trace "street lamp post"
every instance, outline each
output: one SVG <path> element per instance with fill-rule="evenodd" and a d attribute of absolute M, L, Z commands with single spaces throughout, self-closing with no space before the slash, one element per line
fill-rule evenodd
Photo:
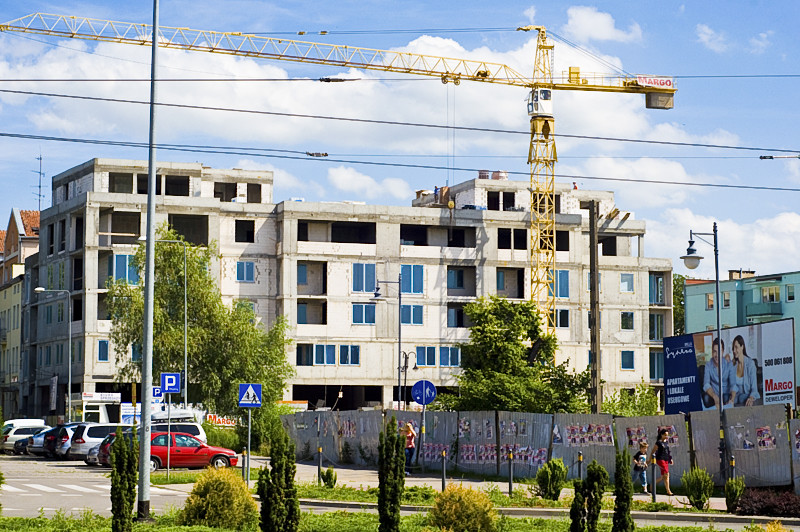
<path fill-rule="evenodd" d="M 183 396 L 184 408 L 188 409 L 188 351 L 187 328 L 187 279 L 188 275 L 187 268 L 187 249 L 186 242 L 182 240 L 157 239 L 154 242 L 159 243 L 181 244 L 183 247 L 183 275 L 184 309 L 184 367 L 183 384 Z M 142 235 L 139 239 L 141 241 L 146 241 L 146 236 Z"/>
<path fill-rule="evenodd" d="M 713 233 L 700 233 L 690 230 L 689 246 L 685 255 L 680 257 L 688 269 L 696 269 L 703 257 L 699 255 L 694 247 L 695 237 L 709 245 L 713 246 L 714 252 L 715 274 L 715 292 L 716 326 L 717 349 L 719 385 L 717 405 L 719 412 L 720 429 L 723 427 L 723 374 L 722 370 L 723 358 L 720 319 L 720 285 L 717 223 L 713 222 Z M 725 479 L 725 441 L 721 429 L 719 446 L 720 454 L 720 473 L 723 480 Z M 713 236 L 713 242 L 706 241 L 703 237 Z"/>
<path fill-rule="evenodd" d="M 401 402 L 402 376 L 402 360 L 403 356 L 402 347 L 402 330 L 401 326 L 402 322 L 402 272 L 398 274 L 398 281 L 380 280 L 376 280 L 376 285 L 373 300 L 383 299 L 380 293 L 379 284 L 397 284 L 398 302 L 398 331 L 397 335 L 398 339 L 398 377 L 397 400 L 398 408 L 400 408 Z"/>
<path fill-rule="evenodd" d="M 49 289 L 39 286 L 33 290 L 37 293 L 59 293 L 65 296 L 68 313 L 68 350 L 67 377 L 68 381 L 67 388 L 67 422 L 72 423 L 72 403 L 71 399 L 72 393 L 72 308 L 69 290 L 53 289 Z"/>
<path fill-rule="evenodd" d="M 403 399 L 404 409 L 407 410 L 408 397 L 407 396 L 407 381 L 408 375 L 409 365 L 408 361 L 410 356 L 415 356 L 415 352 L 402 351 L 401 356 L 402 354 L 403 360 L 402 371 L 404 375 L 403 390 Z M 414 371 L 418 369 L 417 363 L 415 362 L 413 367 Z"/>

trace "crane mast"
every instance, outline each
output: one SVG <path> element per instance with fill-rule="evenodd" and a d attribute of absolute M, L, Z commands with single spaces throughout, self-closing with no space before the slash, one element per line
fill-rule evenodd
<path fill-rule="evenodd" d="M 555 290 L 554 283 L 555 251 L 555 221 L 554 168 L 557 161 L 552 100 L 552 91 L 567 90 L 645 94 L 647 108 L 664 109 L 672 108 L 675 89 L 672 78 L 660 76 L 624 76 L 590 75 L 584 78 L 577 67 L 570 67 L 568 74 L 555 81 L 553 74 L 553 47 L 543 26 L 524 26 L 517 30 L 538 32 L 536 53 L 532 78 L 527 77 L 505 64 L 481 61 L 260 36 L 238 32 L 224 32 L 160 26 L 159 33 L 160 46 L 167 48 L 407 74 L 441 78 L 442 83 L 469 81 L 525 87 L 529 90 L 528 109 L 531 131 L 528 158 L 530 169 L 530 297 L 541 311 L 544 332 L 554 333 Z M 34 13 L 0 25 L 0 31 L 21 32 L 68 38 L 150 46 L 152 26 L 140 23 L 122 22 L 74 16 Z"/>

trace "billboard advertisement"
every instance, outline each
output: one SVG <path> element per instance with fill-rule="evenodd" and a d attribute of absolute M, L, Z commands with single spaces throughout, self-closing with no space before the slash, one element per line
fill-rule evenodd
<path fill-rule="evenodd" d="M 795 384 L 794 324 L 792 318 L 770 322 L 725 329 L 721 329 L 721 350 L 716 338 L 716 330 L 664 338 L 664 359 L 665 414 L 673 414 L 716 409 L 721 402 L 723 409 L 743 406 L 796 403 Z"/>

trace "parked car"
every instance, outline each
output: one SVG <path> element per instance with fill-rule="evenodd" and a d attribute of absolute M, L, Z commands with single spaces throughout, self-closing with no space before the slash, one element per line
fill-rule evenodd
<path fill-rule="evenodd" d="M 49 431 L 46 435 L 44 441 L 45 456 L 52 457 L 61 456 L 68 451 L 70 444 L 70 439 L 75 426 L 79 425 L 81 422 L 74 422 L 63 425 L 59 425 L 53 432 Z M 62 448 L 64 444 L 66 444 L 66 448 Z M 61 453 L 58 452 L 61 447 Z"/>
<path fill-rule="evenodd" d="M 169 432 L 182 433 L 189 434 L 195 437 L 204 443 L 207 443 L 207 436 L 204 429 L 200 424 L 191 422 L 172 422 L 170 425 Z M 165 422 L 153 422 L 151 425 L 151 432 L 168 432 L 168 424 Z"/>
<path fill-rule="evenodd" d="M 7 427 L 45 427 L 46 423 L 41 419 L 18 419 L 6 420 L 3 424 L 2 429 L 4 433 Z"/>
<path fill-rule="evenodd" d="M 0 439 L 0 452 L 9 454 L 13 454 L 15 441 L 22 439 L 25 439 L 39 431 L 44 427 L 40 426 L 18 426 L 7 424 L 2 428 L 2 435 Z"/>
<path fill-rule="evenodd" d="M 110 458 L 111 446 L 116 438 L 116 433 L 111 433 L 100 443 L 97 455 L 98 465 L 106 467 L 110 467 Z M 134 433 L 130 431 L 123 433 L 123 437 L 130 442 Z"/>
<path fill-rule="evenodd" d="M 99 465 L 98 459 L 98 455 L 100 444 L 96 444 L 89 450 L 84 460 L 86 464 L 91 466 L 95 466 Z"/>
<path fill-rule="evenodd" d="M 103 423 L 83 423 L 75 427 L 71 439 L 71 443 L 69 452 L 69 456 L 74 459 L 79 460 L 85 459 L 91 449 L 102 442 L 105 437 L 114 432 L 120 427 L 124 430 L 131 429 L 131 425 L 125 424 Z"/>
<path fill-rule="evenodd" d="M 209 446 L 192 435 L 184 433 L 172 433 L 168 436 L 167 432 L 153 432 L 151 438 L 150 470 L 154 471 L 167 465 L 167 452 L 170 448 L 169 455 L 170 467 L 181 468 L 200 468 L 208 466 L 219 467 L 235 466 L 238 462 L 238 456 L 233 450 L 219 447 Z M 167 446 L 168 441 L 172 442 L 171 446 Z"/>
<path fill-rule="evenodd" d="M 44 441 L 46 434 L 52 430 L 56 430 L 58 429 L 46 428 L 40 429 L 40 431 L 33 435 L 28 437 L 28 444 L 26 450 L 29 455 L 40 456 L 45 456 Z"/>
<path fill-rule="evenodd" d="M 14 443 L 13 454 L 16 455 L 24 455 L 28 454 L 27 450 L 28 438 L 21 438 Z"/>

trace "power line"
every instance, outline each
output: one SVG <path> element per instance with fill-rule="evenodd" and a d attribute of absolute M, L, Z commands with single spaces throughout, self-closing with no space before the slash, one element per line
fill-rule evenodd
<path fill-rule="evenodd" d="M 432 170 L 449 170 L 463 172 L 477 173 L 481 168 L 453 167 L 421 164 L 369 161 L 317 157 L 312 153 L 293 150 L 279 150 L 239 147 L 220 147 L 197 145 L 159 144 L 157 149 L 168 151 L 245 156 L 291 160 L 317 161 L 331 163 Z M 580 180 L 612 181 L 617 182 L 730 189 L 789 192 L 800 192 L 800 188 L 729 184 L 702 182 L 674 181 L 566 174 L 555 174 L 555 177 L 572 181 Z M 64 142 L 140 148 L 148 145 L 143 142 L 115 141 L 19 134 L 0 132 L 0 137 L 16 138 L 31 140 Z M 507 171 L 509 175 L 529 177 L 529 172 L 515 171 Z"/>
<path fill-rule="evenodd" d="M 228 112 L 260 115 L 315 119 L 386 125 L 418 127 L 487 133 L 496 133 L 522 135 L 530 136 L 530 132 L 521 130 L 509 130 L 463 126 L 453 126 L 437 124 L 394 121 L 331 116 L 231 108 L 159 102 L 155 104 L 161 107 Z M 800 153 L 798 149 L 769 148 L 670 141 L 662 141 L 613 137 L 566 134 L 553 134 L 554 137 L 606 141 L 672 146 L 708 148 L 781 153 Z M 0 89 L 0 93 L 31 95 L 102 102 L 149 105 L 148 101 L 62 94 L 4 89 Z"/>

